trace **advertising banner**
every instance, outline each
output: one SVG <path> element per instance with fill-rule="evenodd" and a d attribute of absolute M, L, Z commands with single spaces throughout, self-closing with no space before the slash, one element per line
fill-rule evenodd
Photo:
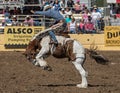
<path fill-rule="evenodd" d="M 26 46 L 34 35 L 35 34 L 39 32 L 39 31 L 43 31 L 44 29 L 44 27 L 23 27 L 19 26 L 21 27 L 11 26 L 13 27 L 5 27 L 4 31 L 5 37 L 5 47 L 17 47 L 15 48 L 22 46 Z"/>
<path fill-rule="evenodd" d="M 116 3 L 120 3 L 120 0 L 116 0 Z"/>
<path fill-rule="evenodd" d="M 120 26 L 106 26 L 105 29 L 104 33 L 105 31 L 105 45 L 108 46 L 120 46 Z"/>
<path fill-rule="evenodd" d="M 107 3 L 116 3 L 116 0 L 107 0 Z"/>
<path fill-rule="evenodd" d="M 107 3 L 120 3 L 120 0 L 107 0 Z"/>

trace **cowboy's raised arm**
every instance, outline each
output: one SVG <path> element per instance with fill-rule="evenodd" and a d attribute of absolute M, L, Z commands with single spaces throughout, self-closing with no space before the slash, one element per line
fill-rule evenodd
<path fill-rule="evenodd" d="M 53 29 L 55 29 L 63 25 L 63 24 L 64 23 L 60 22 L 56 24 L 51 27 Z"/>

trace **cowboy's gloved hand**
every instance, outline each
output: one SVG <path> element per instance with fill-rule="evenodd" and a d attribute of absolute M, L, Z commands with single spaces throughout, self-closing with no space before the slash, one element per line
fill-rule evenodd
<path fill-rule="evenodd" d="M 50 27 L 53 29 L 54 29 L 58 28 L 55 26 Z"/>
<path fill-rule="evenodd" d="M 30 12 L 34 14 L 35 13 L 32 9 Z"/>

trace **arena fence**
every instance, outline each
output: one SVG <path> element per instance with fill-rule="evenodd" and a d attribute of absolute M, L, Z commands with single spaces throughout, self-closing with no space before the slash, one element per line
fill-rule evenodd
<path fill-rule="evenodd" d="M 33 35 L 39 32 L 40 31 L 44 30 L 44 27 L 22 27 L 18 26 L 20 27 L 6 27 L 5 26 L 4 33 L 0 34 L 0 51 L 24 51 L 26 47 Z M 118 26 L 107 26 L 106 25 L 105 30 L 103 34 L 70 34 L 71 38 L 77 39 L 85 48 L 90 48 L 91 45 L 97 46 L 98 48 L 98 50 L 120 50 L 120 27 Z"/>

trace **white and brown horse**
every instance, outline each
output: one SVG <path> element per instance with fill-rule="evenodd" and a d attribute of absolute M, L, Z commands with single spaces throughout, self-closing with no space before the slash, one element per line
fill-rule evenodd
<path fill-rule="evenodd" d="M 51 40 L 49 36 L 46 36 L 41 39 L 39 39 L 35 38 L 30 41 L 28 45 L 24 54 L 26 55 L 27 59 L 31 60 L 32 58 L 32 60 L 34 64 L 34 65 L 38 65 L 43 68 L 49 70 L 50 70 L 50 69 L 47 63 L 44 59 L 46 55 L 53 55 L 55 57 L 59 58 L 66 57 L 73 63 L 75 67 L 79 72 L 81 74 L 82 80 L 81 84 L 77 84 L 77 87 L 82 88 L 87 88 L 88 84 L 87 80 L 86 76 L 87 78 L 87 73 L 84 68 L 83 65 L 86 58 L 86 54 L 85 49 L 78 41 L 70 38 L 67 38 L 63 36 L 56 36 L 57 39 L 59 44 L 58 45 L 58 46 L 53 45 L 55 44 L 50 44 Z M 90 51 L 89 52 L 92 57 L 92 58 L 96 59 L 98 57 L 95 57 L 96 55 L 96 53 L 97 52 Z M 94 57 L 91 53 L 93 52 L 93 53 L 95 56 Z M 33 60 L 34 58 L 34 62 Z"/>

